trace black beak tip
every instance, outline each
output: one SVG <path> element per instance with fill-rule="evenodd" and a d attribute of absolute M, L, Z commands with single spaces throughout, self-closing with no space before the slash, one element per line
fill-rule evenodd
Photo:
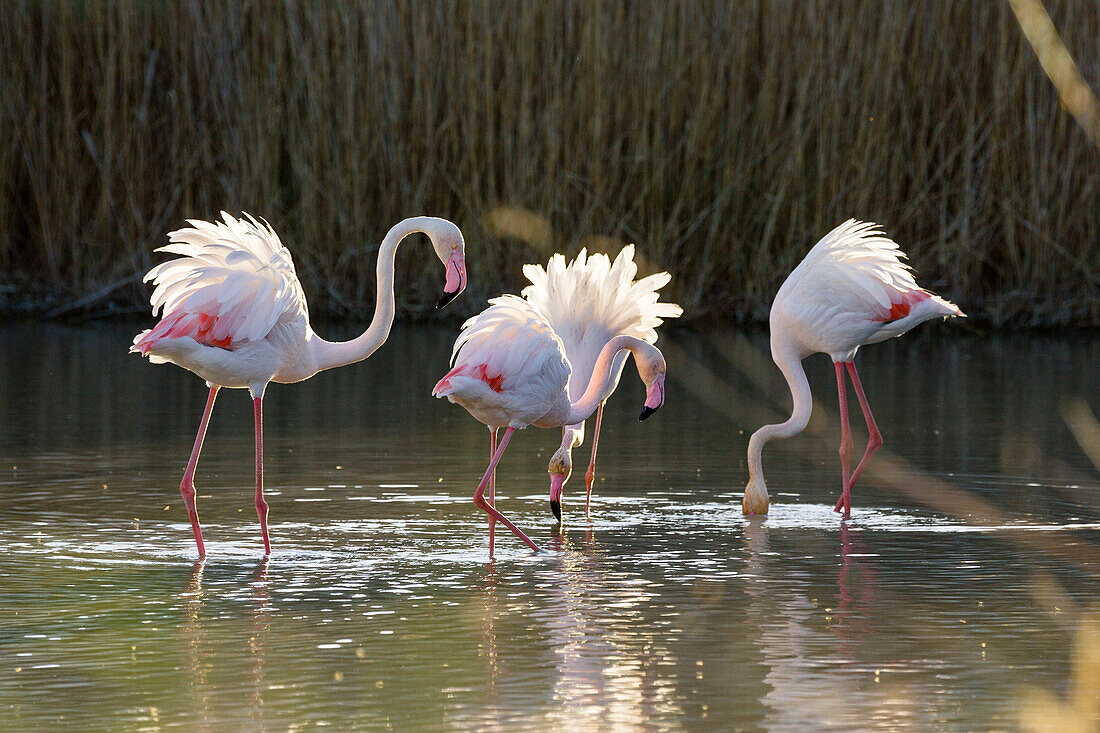
<path fill-rule="evenodd" d="M 655 408 L 646 406 L 644 408 L 639 416 L 639 421 L 644 421 L 660 408 Z"/>
<path fill-rule="evenodd" d="M 561 520 L 561 508 L 560 501 L 552 499 L 549 501 L 551 510 L 555 517 L 560 523 Z"/>
<path fill-rule="evenodd" d="M 460 291 L 456 291 L 454 292 L 444 292 L 436 305 L 436 309 L 440 309 L 444 307 L 452 301 L 458 295 Z"/>

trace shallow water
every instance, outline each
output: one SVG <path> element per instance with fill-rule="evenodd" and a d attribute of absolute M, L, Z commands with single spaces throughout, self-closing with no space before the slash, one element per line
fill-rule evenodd
<path fill-rule="evenodd" d="M 670 375 L 665 408 L 644 424 L 635 420 L 644 394 L 629 372 L 606 412 L 590 521 L 583 517 L 584 446 L 573 456 L 578 472 L 565 490 L 565 527 L 557 528 L 547 507 L 546 460 L 559 441 L 555 431 L 530 429 L 517 434 L 498 471 L 498 506 L 545 548 L 535 556 L 499 526 L 495 558 L 488 555 L 487 521 L 469 499 L 487 460 L 487 431 L 458 407 L 428 396 L 446 366 L 453 330 L 404 327 L 369 361 L 290 386 L 272 385 L 265 401 L 267 495 L 271 504 L 272 558 L 265 562 L 252 504 L 252 408 L 243 391 L 220 395 L 196 480 L 209 559 L 200 565 L 177 488 L 206 394 L 202 381 L 172 366 L 155 367 L 125 352 L 134 329 L 29 325 L 0 328 L 0 583 L 0 729 L 296 729 L 301 727 L 621 730 L 1002 729 L 1015 727 L 1028 689 L 1070 694 L 1076 611 L 1093 604 L 1100 587 L 1100 480 L 1064 424 L 1059 405 L 1076 395 L 1097 410 L 1097 339 L 992 338 L 930 323 L 920 333 L 864 350 L 858 363 L 887 446 L 854 493 L 853 519 L 843 524 L 831 510 L 839 485 L 834 376 L 824 356 L 807 361 L 818 406 L 808 434 L 768 447 L 764 462 L 774 503 L 768 519 L 747 521 L 738 509 L 748 434 L 762 421 L 778 418 L 789 398 L 761 337 L 680 332 L 666 344 Z"/>

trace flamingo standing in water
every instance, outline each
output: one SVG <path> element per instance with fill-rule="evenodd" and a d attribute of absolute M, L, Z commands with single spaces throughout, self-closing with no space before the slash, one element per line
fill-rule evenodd
<path fill-rule="evenodd" d="M 495 469 L 515 430 L 528 426 L 557 427 L 581 423 L 594 412 L 615 378 L 614 360 L 624 349 L 633 353 L 641 381 L 646 385 L 646 398 L 640 420 L 648 418 L 664 401 L 665 361 L 659 349 L 639 338 L 627 335 L 613 336 L 602 345 L 584 393 L 574 401 L 570 399 L 569 384 L 572 369 L 564 346 L 544 315 L 529 302 L 511 294 L 490 300 L 490 307 L 464 324 L 453 350 L 453 368 L 436 385 L 432 394 L 459 404 L 490 429 L 490 462 L 474 494 L 474 502 L 490 515 L 490 555 L 493 550 L 494 521 L 500 521 L 537 553 L 538 545 L 495 508 Z M 495 438 L 500 427 L 507 428 L 498 446 Z M 488 485 L 489 499 L 483 497 Z"/>
<path fill-rule="evenodd" d="M 828 354 L 835 365 L 842 433 L 840 452 L 842 471 L 842 492 L 835 509 L 850 517 L 850 491 L 882 441 L 853 361 L 859 347 L 903 334 L 920 323 L 934 318 L 965 315 L 956 305 L 918 286 L 897 244 L 885 236 L 874 223 L 847 220 L 817 243 L 781 286 L 770 310 L 771 354 L 789 384 L 793 399 L 792 416 L 783 423 L 763 426 L 751 436 L 748 448 L 749 479 L 742 501 L 743 514 L 767 514 L 769 500 L 762 471 L 761 456 L 764 445 L 773 438 L 786 438 L 801 432 L 809 422 L 813 399 L 801 360 L 818 351 Z M 855 470 L 850 472 L 851 438 L 845 389 L 845 369 L 850 376 L 870 434 L 866 450 Z"/>
<path fill-rule="evenodd" d="M 157 249 L 181 256 L 153 268 L 143 279 L 157 283 L 151 298 L 154 316 L 164 313 L 158 325 L 137 335 L 131 349 L 155 363 L 173 362 L 205 379 L 210 389 L 194 445 L 180 488 L 201 558 L 206 554 L 196 508 L 194 475 L 216 395 L 221 387 L 249 389 L 254 403 L 255 435 L 255 503 L 267 556 L 271 553 L 267 524 L 268 506 L 263 495 L 262 466 L 262 398 L 268 382 L 291 383 L 305 380 L 320 371 L 366 359 L 387 339 L 394 316 L 394 255 L 400 241 L 416 231 L 427 234 L 446 269 L 445 291 L 437 307 L 443 307 L 466 287 L 463 234 L 448 220 L 430 217 L 409 218 L 392 227 L 378 248 L 376 308 L 370 326 L 361 336 L 346 342 L 329 342 L 319 337 L 310 327 L 306 300 L 290 255 L 271 226 L 249 217 L 238 219 L 222 211 L 223 222 L 189 221 L 190 227 L 169 233 L 170 244 Z"/>
<path fill-rule="evenodd" d="M 634 281 L 638 268 L 634 260 L 634 245 L 626 245 L 612 263 L 607 255 L 597 253 L 589 257 L 584 248 L 568 265 L 562 254 L 553 255 L 544 269 L 541 265 L 525 265 L 523 271 L 531 283 L 520 294 L 543 314 L 562 343 L 571 368 L 568 388 L 570 399 L 579 399 L 587 387 L 599 352 L 614 335 L 630 335 L 652 344 L 658 339 L 656 329 L 664 318 L 675 318 L 683 313 L 677 304 L 658 302 L 658 291 L 672 279 L 666 271 Z M 549 461 L 551 511 L 561 521 L 561 498 L 564 486 L 571 474 L 571 449 L 584 443 L 585 424 L 581 423 L 564 425 L 561 445 Z M 585 475 L 586 493 L 585 513 L 589 513 L 598 442 L 605 402 L 617 386 L 627 355 L 622 352 L 614 360 L 611 381 L 599 400 L 592 437 L 591 459 Z"/>

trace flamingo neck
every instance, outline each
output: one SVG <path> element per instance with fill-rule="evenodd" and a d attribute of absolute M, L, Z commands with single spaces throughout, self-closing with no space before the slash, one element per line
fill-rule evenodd
<path fill-rule="evenodd" d="M 628 350 L 636 355 L 639 349 L 650 345 L 634 337 L 620 335 L 609 340 L 602 349 L 593 367 L 589 383 L 581 397 L 576 401 L 571 403 L 569 416 L 564 420 L 564 425 L 574 425 L 583 422 L 596 410 L 616 376 L 615 372 L 612 368 L 615 356 L 621 351 Z"/>
<path fill-rule="evenodd" d="M 765 444 L 775 438 L 788 438 L 804 430 L 809 421 L 812 410 L 812 396 L 807 378 L 800 358 L 793 349 L 773 349 L 773 358 L 785 377 L 792 395 L 793 405 L 791 417 L 782 423 L 766 425 L 758 429 L 750 438 L 748 450 L 749 481 L 750 485 L 758 482 L 763 487 L 762 451 Z"/>
<path fill-rule="evenodd" d="M 419 232 L 431 235 L 432 218 L 426 217 L 413 217 L 400 222 L 390 229 L 379 247 L 376 269 L 376 300 L 374 314 L 370 324 L 363 334 L 351 340 L 342 342 L 329 342 L 317 336 L 314 340 L 314 349 L 319 371 L 346 365 L 366 359 L 385 342 L 388 337 L 395 316 L 395 302 L 393 286 L 395 253 L 400 242 L 410 234 Z"/>

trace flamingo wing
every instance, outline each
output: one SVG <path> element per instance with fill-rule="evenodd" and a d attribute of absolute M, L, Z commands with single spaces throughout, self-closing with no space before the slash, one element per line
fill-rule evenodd
<path fill-rule="evenodd" d="M 683 310 L 676 304 L 659 302 L 659 290 L 672 279 L 666 271 L 635 280 L 639 268 L 634 260 L 635 245 L 626 245 L 613 260 L 601 252 L 589 256 L 584 248 L 572 262 L 567 263 L 562 254 L 553 255 L 544 269 L 541 265 L 524 265 L 523 272 L 531 283 L 520 294 L 542 313 L 562 342 L 574 374 L 586 383 L 598 354 L 608 340 L 618 335 L 629 335 L 654 344 L 657 339 L 656 327 L 665 319 L 679 317 Z"/>
<path fill-rule="evenodd" d="M 815 348 L 828 352 L 849 350 L 860 345 L 899 335 L 921 321 L 939 316 L 962 315 L 957 306 L 919 286 L 899 246 L 872 223 L 848 220 L 829 233 L 815 245 L 782 285 L 776 297 L 772 312 L 793 322 L 813 341 L 830 341 Z"/>
<path fill-rule="evenodd" d="M 507 295 L 489 300 L 490 307 L 465 322 L 452 352 L 452 369 L 434 386 L 433 395 L 463 402 L 470 400 L 489 404 L 509 416 L 509 422 L 528 424 L 542 417 L 563 400 L 568 405 L 566 391 L 570 370 L 563 346 L 544 316 L 528 302 L 514 295 Z"/>
<path fill-rule="evenodd" d="M 296 318 L 307 318 L 306 303 L 290 254 L 272 228 L 247 214 L 240 220 L 222 211 L 223 222 L 189 221 L 190 227 L 169 233 L 170 243 L 156 250 L 181 255 L 151 269 L 143 279 L 157 285 L 151 297 L 154 317 L 159 312 L 164 315 L 156 327 L 137 335 L 132 350 L 146 354 L 161 339 L 188 336 L 202 344 L 231 350 L 264 338 L 278 323 Z"/>

